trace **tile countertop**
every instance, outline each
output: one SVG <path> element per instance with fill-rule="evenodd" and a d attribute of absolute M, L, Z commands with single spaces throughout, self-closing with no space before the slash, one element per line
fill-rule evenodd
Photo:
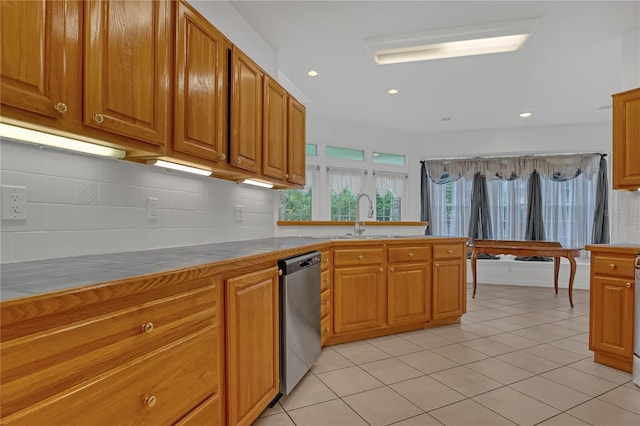
<path fill-rule="evenodd" d="M 91 255 L 32 261 L 9 263 L 0 265 L 0 301 L 111 281 L 186 268 L 250 256 L 297 248 L 329 241 L 330 239 L 291 237 L 284 237 L 219 243 L 108 254 Z"/>

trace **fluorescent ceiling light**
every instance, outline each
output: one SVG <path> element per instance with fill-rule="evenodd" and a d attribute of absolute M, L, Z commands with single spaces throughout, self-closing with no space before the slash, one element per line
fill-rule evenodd
<path fill-rule="evenodd" d="M 527 118 L 532 116 L 534 114 L 531 112 L 523 112 L 518 115 L 522 118 Z"/>
<path fill-rule="evenodd" d="M 514 51 L 520 49 L 539 21 L 538 19 L 514 21 L 469 27 L 462 27 L 377 38 L 366 39 L 366 43 L 373 53 L 374 59 L 378 64 L 389 64 L 456 57 L 478 55 Z"/>
<path fill-rule="evenodd" d="M 243 183 L 256 186 L 266 188 L 273 188 L 273 184 L 271 184 L 271 183 L 253 179 L 245 179 L 239 182 Z"/>
<path fill-rule="evenodd" d="M 183 165 L 175 163 L 162 160 L 151 160 L 150 164 L 160 167 L 176 170 L 184 172 L 206 176 L 210 176 L 212 173 L 212 171 Z"/>
<path fill-rule="evenodd" d="M 32 143 L 75 151 L 84 153 L 113 158 L 125 158 L 126 151 L 95 144 L 74 139 L 16 126 L 3 123 L 0 123 L 0 136 Z"/>

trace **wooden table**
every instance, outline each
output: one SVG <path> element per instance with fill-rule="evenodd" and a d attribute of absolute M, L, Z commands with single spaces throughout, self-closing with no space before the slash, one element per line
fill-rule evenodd
<path fill-rule="evenodd" d="M 581 248 L 563 248 L 559 242 L 537 241 L 488 240 L 479 239 L 474 242 L 471 260 L 471 264 L 473 279 L 473 297 L 475 297 L 477 281 L 476 265 L 478 255 L 483 253 L 496 255 L 505 254 L 509 254 L 519 256 L 542 256 L 554 258 L 554 283 L 555 293 L 558 294 L 558 280 L 560 265 L 560 257 L 564 257 L 568 259 L 570 264 L 570 272 L 568 292 L 571 307 L 573 307 L 572 292 L 576 269 L 575 257 L 579 255 Z"/>

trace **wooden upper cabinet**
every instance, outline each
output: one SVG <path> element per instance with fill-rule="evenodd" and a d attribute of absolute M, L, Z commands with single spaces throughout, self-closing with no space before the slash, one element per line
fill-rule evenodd
<path fill-rule="evenodd" d="M 263 71 L 245 54 L 234 46 L 232 63 L 233 73 L 231 88 L 231 99 L 232 105 L 231 126 L 232 132 L 230 142 L 230 163 L 234 166 L 256 174 L 260 173 L 260 162 L 262 139 L 262 125 Z"/>
<path fill-rule="evenodd" d="M 636 89 L 613 95 L 613 189 L 633 189 L 640 188 L 640 87 Z"/>
<path fill-rule="evenodd" d="M 190 160 L 193 156 L 195 161 L 203 160 L 214 163 L 226 159 L 228 91 L 228 64 L 231 45 L 218 30 L 188 4 L 182 1 L 176 3 L 175 80 L 175 107 L 174 139 L 171 145 L 171 154 L 181 157 L 186 155 L 185 159 Z"/>
<path fill-rule="evenodd" d="M 294 98 L 289 95 L 288 110 L 288 175 L 287 179 L 290 183 L 301 186 L 305 185 L 306 168 L 305 164 L 306 158 L 306 110 L 304 106 Z"/>
<path fill-rule="evenodd" d="M 171 48 L 171 2 L 167 0 L 155 1 L 91 1 L 85 3 L 84 96 L 84 125 L 143 141 L 156 152 L 163 152 L 169 135 L 170 121 L 169 107 Z"/>
<path fill-rule="evenodd" d="M 67 114 L 80 114 L 80 105 L 79 96 L 81 73 L 80 63 L 81 43 L 79 28 L 81 21 L 82 3 L 77 1 L 47 1 L 43 0 L 23 1 L 4 1 L 0 1 L 0 32 L 1 50 L 0 71 L 1 103 L 6 105 L 54 119 L 62 119 Z"/>
<path fill-rule="evenodd" d="M 263 175 L 275 178 L 281 180 L 288 178 L 287 170 L 287 122 L 288 96 L 286 90 L 268 75 L 265 75 L 264 82 L 263 117 L 263 162 L 262 171 Z"/>

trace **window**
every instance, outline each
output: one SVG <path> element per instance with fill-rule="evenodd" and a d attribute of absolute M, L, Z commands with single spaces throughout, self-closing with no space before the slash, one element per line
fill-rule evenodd
<path fill-rule="evenodd" d="M 294 190 L 279 190 L 279 220 L 288 221 L 308 221 L 312 220 L 312 183 L 316 166 L 308 166 L 306 172 L 306 185 L 304 189 Z"/>
<path fill-rule="evenodd" d="M 335 221 L 356 221 L 356 199 L 359 193 L 362 191 L 363 171 L 339 169 L 330 168 L 329 171 L 330 197 L 330 204 L 331 208 L 330 215 L 330 220 Z"/>
<path fill-rule="evenodd" d="M 401 221 L 401 203 L 404 190 L 405 175 L 388 173 L 374 172 L 376 187 L 376 221 Z"/>
<path fill-rule="evenodd" d="M 527 209 L 527 195 L 528 181 L 525 179 L 503 180 L 497 179 L 487 179 L 488 200 L 490 213 L 491 225 L 494 239 L 511 240 L 519 240 L 523 239 L 526 231 Z"/>
<path fill-rule="evenodd" d="M 327 146 L 325 152 L 325 156 L 328 158 L 347 160 L 364 161 L 364 150 L 359 150 L 346 148 Z"/>
<path fill-rule="evenodd" d="M 386 153 L 374 152 L 372 158 L 373 163 L 393 165 L 396 166 L 405 166 L 405 156 L 403 155 L 392 154 Z"/>
<path fill-rule="evenodd" d="M 312 156 L 314 157 L 317 156 L 317 145 L 315 144 L 306 144 L 306 155 L 307 157 Z"/>

